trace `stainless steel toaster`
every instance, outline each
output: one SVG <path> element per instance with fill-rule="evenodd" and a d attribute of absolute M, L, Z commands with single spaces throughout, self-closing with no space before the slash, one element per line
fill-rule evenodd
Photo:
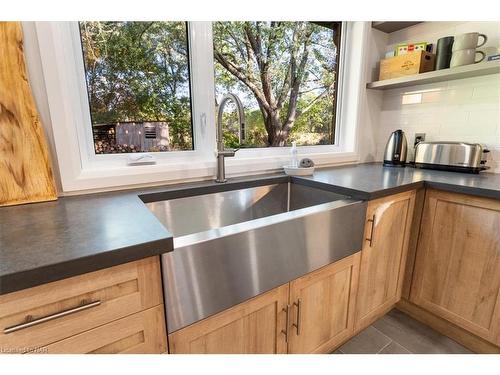
<path fill-rule="evenodd" d="M 445 170 L 470 173 L 478 173 L 483 170 L 488 169 L 486 165 L 486 155 L 489 151 L 480 144 L 475 143 L 453 142 L 420 142 L 415 147 L 415 166 L 421 168 L 425 168 Z"/>

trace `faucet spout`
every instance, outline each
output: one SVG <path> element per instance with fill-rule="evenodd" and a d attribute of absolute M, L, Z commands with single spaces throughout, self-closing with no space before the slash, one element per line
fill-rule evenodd
<path fill-rule="evenodd" d="M 232 93 L 227 93 L 222 99 L 218 108 L 217 125 L 216 137 L 217 147 L 217 176 L 215 181 L 221 183 L 228 181 L 225 177 L 225 164 L 224 157 L 233 157 L 238 149 L 232 150 L 226 150 L 224 146 L 223 129 L 223 122 L 222 124 L 224 110 L 226 105 L 230 101 L 234 102 L 237 108 L 239 125 L 239 139 L 240 143 L 245 140 L 245 118 L 244 109 L 241 101 L 238 96 Z"/>

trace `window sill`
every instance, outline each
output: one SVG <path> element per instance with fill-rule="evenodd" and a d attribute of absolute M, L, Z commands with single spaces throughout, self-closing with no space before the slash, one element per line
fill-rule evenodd
<path fill-rule="evenodd" d="M 90 168 L 82 169 L 79 175 L 70 180 L 63 181 L 64 195 L 72 195 L 82 193 L 96 192 L 146 186 L 169 184 L 199 180 L 210 179 L 215 175 L 216 163 L 215 159 L 204 161 L 198 161 L 187 164 L 183 163 L 163 163 L 154 165 L 136 166 L 110 166 L 102 165 L 97 168 Z M 278 156 L 226 158 L 226 172 L 228 177 L 232 177 L 268 173 L 279 172 L 290 159 L 290 155 L 276 155 Z M 299 157 L 311 157 L 317 166 L 326 166 L 353 163 L 358 162 L 358 155 L 353 152 L 331 152 L 327 153 L 299 154 Z"/>

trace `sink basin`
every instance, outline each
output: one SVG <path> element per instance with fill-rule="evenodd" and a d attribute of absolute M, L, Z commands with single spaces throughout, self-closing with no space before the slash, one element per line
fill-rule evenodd
<path fill-rule="evenodd" d="M 262 186 L 174 199 L 148 203 L 146 205 L 174 236 L 174 239 L 184 236 L 236 224 L 329 202 L 348 199 L 347 196 L 298 184 L 286 182 Z"/>
<path fill-rule="evenodd" d="M 152 212 L 174 236 L 174 251 L 162 255 L 162 265 L 168 332 L 170 333 L 292 280 L 314 270 L 359 251 L 362 247 L 366 206 L 366 202 L 353 200 L 347 196 L 308 186 L 287 179 L 281 182 L 233 190 L 200 194 L 196 190 L 184 192 L 182 197 L 168 197 L 168 193 L 159 201 L 141 197 Z M 220 190 L 228 186 L 221 185 Z"/>

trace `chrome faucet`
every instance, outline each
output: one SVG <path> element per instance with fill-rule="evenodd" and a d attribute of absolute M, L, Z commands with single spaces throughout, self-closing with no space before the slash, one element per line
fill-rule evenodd
<path fill-rule="evenodd" d="M 229 93 L 222 98 L 218 109 L 216 138 L 217 144 L 217 150 L 216 154 L 217 160 L 217 176 L 214 182 L 222 183 L 226 182 L 225 173 L 225 157 L 233 157 L 238 150 L 239 149 L 225 149 L 224 144 L 222 120 L 225 106 L 229 101 L 233 101 L 237 107 L 239 124 L 239 139 L 240 143 L 245 140 L 245 117 L 243 105 L 239 98 L 235 94 Z"/>

